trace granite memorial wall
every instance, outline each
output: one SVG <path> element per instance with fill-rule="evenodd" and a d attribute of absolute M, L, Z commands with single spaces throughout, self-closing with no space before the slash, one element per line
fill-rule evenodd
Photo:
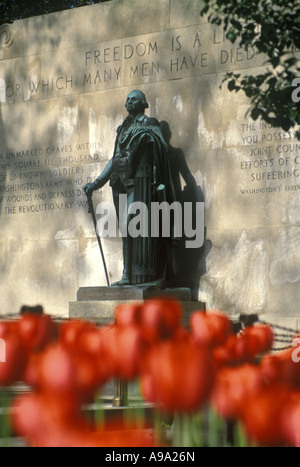
<path fill-rule="evenodd" d="M 246 114 L 250 103 L 242 93 L 230 93 L 222 82 L 225 71 L 232 70 L 256 74 L 264 65 L 264 58 L 251 49 L 245 50 L 226 41 L 222 29 L 211 25 L 200 16 L 201 0 L 114 0 L 110 2 L 22 20 L 0 27 L 0 276 L 2 314 L 18 312 L 20 305 L 41 303 L 47 312 L 60 316 L 68 316 L 68 303 L 75 299 L 78 287 L 107 285 L 92 222 L 82 187 L 97 177 L 112 155 L 116 130 L 126 115 L 125 100 L 129 91 L 138 88 L 145 93 L 149 103 L 147 114 L 167 123 L 171 131 L 170 145 L 181 150 L 205 203 L 205 235 L 203 246 L 175 252 L 178 282 L 192 289 L 193 299 L 205 302 L 207 309 L 220 309 L 234 316 L 243 313 L 257 313 L 267 319 L 288 322 L 297 326 L 300 291 L 299 245 L 300 237 L 300 144 L 293 132 L 271 127 L 262 121 L 254 121 Z M 111 281 L 120 279 L 122 267 L 121 238 L 105 237 L 102 242 Z M 109 210 L 112 201 L 110 186 L 106 186 L 93 195 L 94 206 L 106 202 Z M 182 183 L 183 194 L 188 201 L 188 192 Z"/>

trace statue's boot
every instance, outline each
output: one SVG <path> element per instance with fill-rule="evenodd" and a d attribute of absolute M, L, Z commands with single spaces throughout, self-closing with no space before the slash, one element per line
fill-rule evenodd
<path fill-rule="evenodd" d="M 131 285 L 131 283 L 127 274 L 125 272 L 122 276 L 122 278 L 118 281 L 111 284 L 111 286 L 124 286 Z"/>
<path fill-rule="evenodd" d="M 128 239 L 123 239 L 123 272 L 122 276 L 120 280 L 111 284 L 111 286 L 126 286 L 131 285 L 130 275 L 131 267 L 131 253 L 130 251 Z"/>

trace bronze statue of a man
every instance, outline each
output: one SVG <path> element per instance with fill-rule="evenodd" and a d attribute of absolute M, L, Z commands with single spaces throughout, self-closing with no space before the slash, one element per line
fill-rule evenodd
<path fill-rule="evenodd" d="M 121 220 L 119 214 L 120 195 L 127 195 L 127 211 L 132 202 L 142 202 L 148 207 L 149 225 L 151 224 L 151 203 L 157 200 L 157 186 L 164 187 L 164 199 L 171 204 L 175 199 L 174 191 L 170 173 L 167 155 L 167 146 L 162 134 L 159 122 L 155 118 L 151 118 L 145 115 L 145 109 L 149 107 L 144 93 L 139 90 L 133 90 L 128 95 L 125 105 L 129 115 L 118 128 L 113 156 L 95 181 L 84 186 L 84 191 L 87 196 L 91 195 L 93 191 L 101 188 L 109 181 L 112 191 L 114 204 L 116 209 L 120 230 L 124 232 L 124 227 L 119 224 L 124 221 L 127 227 L 130 220 L 130 214 Z M 123 249 L 123 274 L 121 280 L 113 285 L 157 284 L 168 280 L 171 274 L 170 251 L 169 247 L 171 238 L 163 238 L 159 236 L 151 236 L 149 227 L 149 235 L 145 236 L 138 236 L 122 235 Z"/>

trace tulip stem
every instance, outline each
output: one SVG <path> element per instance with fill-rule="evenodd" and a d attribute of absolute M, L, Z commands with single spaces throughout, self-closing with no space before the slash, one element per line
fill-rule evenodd
<path fill-rule="evenodd" d="M 208 447 L 219 447 L 225 444 L 225 424 L 223 419 L 217 414 L 213 408 L 209 407 L 208 412 Z"/>
<path fill-rule="evenodd" d="M 203 429 L 204 425 L 204 417 L 202 413 L 190 414 L 176 413 L 174 417 L 174 432 L 173 447 L 202 447 L 205 445 Z"/>
<path fill-rule="evenodd" d="M 159 442 L 163 439 L 162 419 L 162 417 L 159 410 L 155 410 L 154 413 L 154 428 L 156 441 Z"/>
<path fill-rule="evenodd" d="M 249 447 L 249 445 L 246 438 L 244 430 L 241 424 L 239 423 L 237 423 L 235 429 L 234 446 L 237 447 Z"/>
<path fill-rule="evenodd" d="M 9 438 L 11 438 L 12 435 L 11 430 L 11 426 L 9 414 L 10 400 L 9 396 L 6 390 L 2 388 L 0 388 L 0 408 L 1 412 L 0 429 L 0 436 L 2 440 L 1 446 L 8 446 L 8 442 Z"/>
<path fill-rule="evenodd" d="M 96 392 L 94 401 L 95 403 L 95 411 L 94 415 L 95 419 L 95 423 L 97 427 L 97 428 L 102 427 L 104 426 L 105 420 L 105 409 L 103 401 L 101 397 L 101 394 L 97 393 Z"/>

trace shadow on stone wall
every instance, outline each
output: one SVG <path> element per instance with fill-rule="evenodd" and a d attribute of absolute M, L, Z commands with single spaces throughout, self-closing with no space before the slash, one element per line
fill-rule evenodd
<path fill-rule="evenodd" d="M 192 300 L 198 300 L 198 294 L 200 278 L 206 271 L 206 258 L 211 249 L 211 245 L 210 241 L 206 239 L 206 230 L 205 226 L 201 226 L 204 230 L 204 241 L 202 245 L 196 248 L 186 247 L 186 242 L 194 239 L 187 235 L 183 224 L 182 231 L 182 236 L 177 246 L 173 248 L 173 257 L 172 257 L 174 272 L 174 276 L 173 285 L 177 287 L 187 287 L 192 290 Z M 184 213 L 184 203 L 189 203 L 192 208 L 192 220 L 191 228 L 196 229 L 197 203 L 201 202 L 204 203 L 204 195 L 201 187 L 197 185 L 195 179 L 190 171 L 186 161 L 185 155 L 182 149 L 173 147 L 170 143 L 172 134 L 169 124 L 165 121 L 160 121 L 163 135 L 168 145 L 168 155 L 173 183 L 177 200 L 181 203 L 183 215 Z M 182 188 L 181 178 L 187 184 Z"/>
<path fill-rule="evenodd" d="M 0 217 L 2 213 L 3 215 L 3 201 L 7 176 L 8 166 L 5 162 L 4 156 L 7 146 L 6 142 L 5 129 L 3 122 L 2 116 L 1 105 L 0 106 L 0 139 L 1 143 L 0 152 Z"/>

